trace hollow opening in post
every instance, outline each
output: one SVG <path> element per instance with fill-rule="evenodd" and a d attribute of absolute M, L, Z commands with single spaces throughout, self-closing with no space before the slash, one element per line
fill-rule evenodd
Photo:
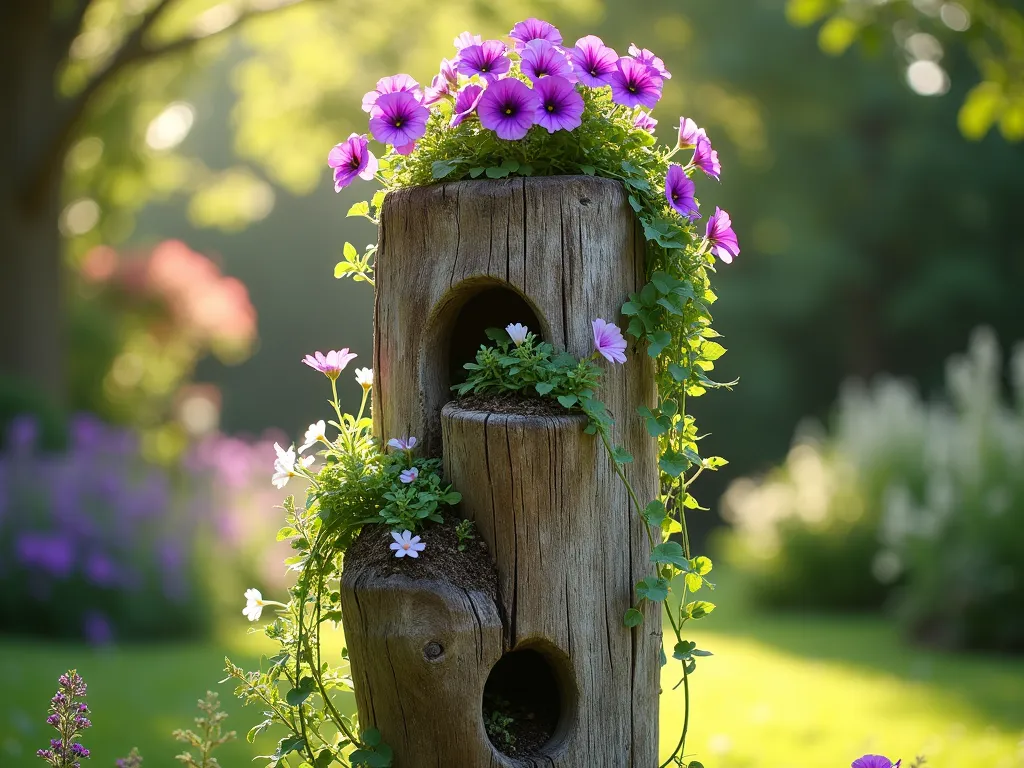
<path fill-rule="evenodd" d="M 504 755 L 515 758 L 552 753 L 564 742 L 575 719 L 576 695 L 568 660 L 552 646 L 536 645 L 511 651 L 503 655 L 492 669 L 485 685 L 482 711 L 485 729 L 492 746 Z"/>

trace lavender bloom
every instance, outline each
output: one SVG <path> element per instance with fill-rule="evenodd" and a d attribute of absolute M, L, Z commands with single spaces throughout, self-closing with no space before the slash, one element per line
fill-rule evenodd
<path fill-rule="evenodd" d="M 462 121 L 476 110 L 484 93 L 484 89 L 480 86 L 475 84 L 468 84 L 457 94 L 450 125 L 453 128 L 459 125 Z"/>
<path fill-rule="evenodd" d="M 401 147 L 412 144 L 425 134 L 429 110 L 409 91 L 381 94 L 372 110 L 369 126 L 374 138 L 383 143 Z"/>
<path fill-rule="evenodd" d="M 412 436 L 408 436 L 400 438 L 391 438 L 386 445 L 397 450 L 410 451 L 415 447 L 418 441 L 416 437 Z"/>
<path fill-rule="evenodd" d="M 433 77 L 430 86 L 425 89 L 423 104 L 428 105 L 436 103 L 445 96 L 451 94 L 452 90 L 458 83 L 457 61 L 444 58 L 441 62 L 439 73 Z"/>
<path fill-rule="evenodd" d="M 417 81 L 407 74 L 398 74 L 383 78 L 378 81 L 376 89 L 365 94 L 362 101 L 362 107 L 363 111 L 371 113 L 380 96 L 389 93 L 408 92 L 413 94 L 417 101 L 422 101 L 423 94 Z"/>
<path fill-rule="evenodd" d="M 84 617 L 83 630 L 84 636 L 87 642 L 94 646 L 105 646 L 111 644 L 114 639 L 113 628 L 109 620 L 104 614 L 95 611 L 91 611 Z"/>
<path fill-rule="evenodd" d="M 484 127 L 495 131 L 499 138 L 507 140 L 517 140 L 523 138 L 533 124 L 539 103 L 538 95 L 521 81 L 510 78 L 496 82 L 487 89 L 481 99 L 477 110 L 481 123 Z"/>
<path fill-rule="evenodd" d="M 572 83 L 562 77 L 550 76 L 538 80 L 534 86 L 534 91 L 539 99 L 535 119 L 536 123 L 552 133 L 558 130 L 573 130 L 581 125 L 584 108 L 583 98 L 576 90 Z"/>
<path fill-rule="evenodd" d="M 878 755 L 865 755 L 851 763 L 851 768 L 900 768 L 901 760 L 892 763 L 888 758 Z"/>
<path fill-rule="evenodd" d="M 395 557 L 400 558 L 405 557 L 418 558 L 420 552 L 424 550 L 426 545 L 422 542 L 420 536 L 412 536 L 411 531 L 406 530 L 400 534 L 392 530 L 392 536 L 394 540 L 390 545 L 390 549 L 395 552 Z"/>
<path fill-rule="evenodd" d="M 330 351 L 325 355 L 318 351 L 311 355 L 306 355 L 302 362 L 332 379 L 336 380 L 349 361 L 355 358 L 356 354 L 350 352 L 347 347 L 337 351 Z"/>
<path fill-rule="evenodd" d="M 658 121 L 645 112 L 641 111 L 634 118 L 633 124 L 635 128 L 643 130 L 653 134 Z"/>
<path fill-rule="evenodd" d="M 9 450 L 15 454 L 30 453 L 35 447 L 38 439 L 39 427 L 36 418 L 28 413 L 14 417 L 9 424 L 6 437 Z"/>
<path fill-rule="evenodd" d="M 618 56 L 612 48 L 605 46 L 601 38 L 591 35 L 579 39 L 573 49 L 569 52 L 574 70 L 580 82 L 591 87 L 602 87 L 611 83 L 611 76 L 617 69 Z"/>
<path fill-rule="evenodd" d="M 419 469 L 414 466 L 401 472 L 399 476 L 400 481 L 405 484 L 410 484 L 416 481 L 419 475 Z"/>
<path fill-rule="evenodd" d="M 709 139 L 705 136 L 698 136 L 691 164 L 700 168 L 710 177 L 719 180 L 721 169 L 717 151 L 713 149 Z"/>
<path fill-rule="evenodd" d="M 571 82 L 576 82 L 576 76 L 564 50 L 544 40 L 532 40 L 524 47 L 521 53 L 521 71 L 534 82 L 546 76 L 559 76 Z"/>
<path fill-rule="evenodd" d="M 335 146 L 330 152 L 328 158 L 328 165 L 334 169 L 335 191 L 339 191 L 353 182 L 357 177 L 366 180 L 371 180 L 377 172 L 378 165 L 376 157 L 369 151 L 366 136 L 353 133 L 347 140 Z"/>
<path fill-rule="evenodd" d="M 37 568 L 58 579 L 67 579 L 71 574 L 75 563 L 74 542 L 64 534 L 55 534 L 24 532 L 18 537 L 16 547 L 17 557 L 20 563 L 29 568 Z"/>
<path fill-rule="evenodd" d="M 669 204 L 680 215 L 693 220 L 700 218 L 699 209 L 695 199 L 695 183 L 687 177 L 682 167 L 677 164 L 671 164 L 667 170 L 665 185 L 665 194 Z"/>
<path fill-rule="evenodd" d="M 87 686 L 74 669 L 59 677 L 59 689 L 50 702 L 49 715 L 46 722 L 58 731 L 61 738 L 51 739 L 49 749 L 39 749 L 36 754 L 54 768 L 81 768 L 80 760 L 90 758 L 90 752 L 78 740 L 82 732 L 92 726 L 87 716 L 89 707 L 82 701 L 87 693 Z"/>
<path fill-rule="evenodd" d="M 664 79 L 671 79 L 671 75 L 665 66 L 663 60 L 647 49 L 640 49 L 634 44 L 629 45 L 628 52 L 634 59 L 654 70 L 657 75 Z"/>
<path fill-rule="evenodd" d="M 706 238 L 710 244 L 712 253 L 725 263 L 728 264 L 732 262 L 734 257 L 739 255 L 740 251 L 737 237 L 732 228 L 730 215 L 725 211 L 716 206 L 716 211 L 707 221 Z"/>
<path fill-rule="evenodd" d="M 627 345 L 620 329 L 614 324 L 597 317 L 592 324 L 595 350 L 611 363 L 626 363 L 625 349 Z"/>
<path fill-rule="evenodd" d="M 519 323 L 507 325 L 505 329 L 516 346 L 520 346 L 525 340 L 529 332 L 528 327 Z"/>
<path fill-rule="evenodd" d="M 632 108 L 639 106 L 653 108 L 661 98 L 663 80 L 649 67 L 631 58 L 625 57 L 618 60 L 616 68 L 611 76 L 612 100 L 616 103 Z"/>
<path fill-rule="evenodd" d="M 515 50 L 520 53 L 530 41 L 537 40 L 543 40 L 556 45 L 562 44 L 562 36 L 558 29 L 548 22 L 535 18 L 529 18 L 514 25 L 513 29 L 509 32 L 509 36 L 514 42 Z"/>
<path fill-rule="evenodd" d="M 454 39 L 453 44 L 460 51 L 465 48 L 474 45 L 480 45 L 482 42 L 482 37 L 479 35 L 474 35 L 467 31 L 462 33 Z"/>
<path fill-rule="evenodd" d="M 468 46 L 461 50 L 458 57 L 458 71 L 468 77 L 479 75 L 485 82 L 489 84 L 497 80 L 499 76 L 508 72 L 512 63 L 506 55 L 507 47 L 504 43 L 498 40 L 489 40 L 480 44 Z"/>
<path fill-rule="evenodd" d="M 677 148 L 682 149 L 695 147 L 700 137 L 707 137 L 704 129 L 700 128 L 691 118 L 681 117 L 678 132 Z"/>

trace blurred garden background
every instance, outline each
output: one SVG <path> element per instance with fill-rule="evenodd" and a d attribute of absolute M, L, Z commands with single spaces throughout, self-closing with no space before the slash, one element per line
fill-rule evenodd
<path fill-rule="evenodd" d="M 366 124 L 360 98 L 384 73 L 408 72 L 424 83 L 466 28 L 493 39 L 532 14 L 554 22 L 569 42 L 591 30 L 621 52 L 632 42 L 655 51 L 673 73 L 656 112 L 659 136 L 673 144 L 679 115 L 691 116 L 713 136 L 728 181 L 714 199 L 732 213 L 743 254 L 717 275 L 715 319 L 730 352 L 718 365 L 739 387 L 695 402 L 710 454 L 732 462 L 694 489 L 709 511 L 692 514 L 692 529 L 715 559 L 720 608 L 701 626 L 699 646 L 714 651 L 692 682 L 696 708 L 688 749 L 706 765 L 727 768 L 842 766 L 865 751 L 928 759 L 928 766 L 1024 767 L 1024 152 L 1024 7 L 1016 0 L 646 0 L 637 4 L 600 0 L 394 0 L 385 7 L 338 0 L 8 0 L 0 6 L 0 152 L 6 161 L 0 184 L 0 735 L 0 766 L 23 768 L 46 743 L 45 708 L 59 673 L 76 665 L 91 685 L 93 765 L 108 765 L 137 745 L 150 766 L 172 765 L 172 729 L 188 725 L 197 698 L 217 688 L 241 736 L 261 717 L 238 708 L 221 680 L 224 654 L 252 661 L 268 648 L 240 616 L 246 587 L 283 595 L 285 551 L 274 540 L 283 494 L 270 484 L 275 440 L 287 444 L 323 412 L 323 381 L 299 364 L 309 351 L 348 347 L 370 366 L 372 289 L 330 277 L 346 240 L 361 248 L 376 239 L 372 224 L 344 214 L 371 186 L 334 193 L 326 163 L 329 148 Z M 232 767 L 273 751 L 272 737 L 226 747 L 221 762 Z M 343 405 L 356 409 L 359 388 L 343 387 Z M 668 684 L 669 722 L 682 718 Z"/>

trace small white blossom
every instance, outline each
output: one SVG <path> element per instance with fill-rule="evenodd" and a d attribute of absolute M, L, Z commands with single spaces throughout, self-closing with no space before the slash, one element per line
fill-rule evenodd
<path fill-rule="evenodd" d="M 401 482 L 408 484 L 415 482 L 419 474 L 419 469 L 415 466 L 401 472 L 399 477 L 400 477 Z"/>
<path fill-rule="evenodd" d="M 266 604 L 260 591 L 254 588 L 250 588 L 243 594 L 247 601 L 246 606 L 241 613 L 250 621 L 257 621 L 261 616 L 263 608 Z"/>
<path fill-rule="evenodd" d="M 373 370 L 369 368 L 362 368 L 356 369 L 355 374 L 356 382 L 366 391 L 371 389 L 373 382 Z"/>
<path fill-rule="evenodd" d="M 309 426 L 305 433 L 304 443 L 298 448 L 298 453 L 302 453 L 320 441 L 327 443 L 326 433 L 326 424 L 324 420 L 321 420 Z"/>
<path fill-rule="evenodd" d="M 275 443 L 274 447 L 277 454 L 274 466 L 275 473 L 272 478 L 272 483 L 279 489 L 283 489 L 291 478 L 299 476 L 299 470 L 307 467 L 315 461 L 313 456 L 300 458 L 296 464 L 296 454 L 294 446 L 285 451 L 279 444 Z"/>
<path fill-rule="evenodd" d="M 515 324 L 509 324 L 505 329 L 516 346 L 520 346 L 524 342 L 529 331 L 527 326 L 517 323 Z"/>
<path fill-rule="evenodd" d="M 395 557 L 400 558 L 405 557 L 418 558 L 418 554 L 425 549 L 425 543 L 421 542 L 420 536 L 413 536 L 409 530 L 407 530 L 400 534 L 396 532 L 392 531 L 392 535 L 394 542 L 390 544 L 390 549 L 395 552 Z"/>

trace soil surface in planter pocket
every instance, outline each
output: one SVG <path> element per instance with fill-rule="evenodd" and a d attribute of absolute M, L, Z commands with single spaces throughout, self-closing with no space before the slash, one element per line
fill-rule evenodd
<path fill-rule="evenodd" d="M 526 396 L 516 393 L 500 393 L 502 394 L 468 395 L 459 398 L 454 402 L 459 408 L 471 411 L 492 412 L 504 414 L 532 416 L 561 416 L 580 415 L 579 411 L 567 409 L 555 400 L 549 397 L 533 396 Z"/>
<path fill-rule="evenodd" d="M 372 524 L 365 526 L 347 550 L 344 563 L 346 570 L 371 570 L 383 577 L 399 574 L 415 579 L 428 579 L 448 582 L 463 589 L 481 591 L 497 602 L 497 575 L 485 543 L 479 536 L 464 542 L 464 549 L 460 552 L 455 528 L 459 520 L 451 516 L 442 524 L 429 523 L 418 535 L 426 546 L 417 558 L 406 557 L 396 558 L 389 545 L 394 542 L 389 526 Z"/>

